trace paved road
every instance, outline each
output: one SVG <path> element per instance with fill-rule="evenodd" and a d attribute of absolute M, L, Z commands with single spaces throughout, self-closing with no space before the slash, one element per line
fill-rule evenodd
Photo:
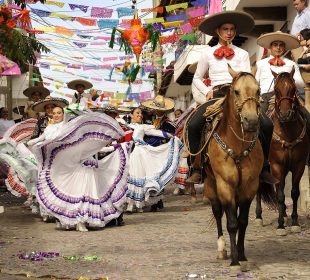
<path fill-rule="evenodd" d="M 107 276 L 109 280 L 148 280 L 152 279 L 183 280 L 187 273 L 199 274 L 206 279 L 310 279 L 310 219 L 301 212 L 302 233 L 298 234 L 291 233 L 285 237 L 277 237 L 275 233 L 277 213 L 264 208 L 265 224 L 263 228 L 256 227 L 253 221 L 254 215 L 252 208 L 251 218 L 246 241 L 246 251 L 248 259 L 248 271 L 237 275 L 229 271 L 229 262 L 216 260 L 216 230 L 210 219 L 211 215 L 211 209 L 200 202 L 192 206 L 189 196 L 173 196 L 170 188 L 165 195 L 165 208 L 162 212 L 125 215 L 126 226 L 120 227 L 113 227 L 82 233 L 74 231 L 66 231 L 56 230 L 54 224 L 43 223 L 40 218 L 33 214 L 22 205 L 22 199 L 16 199 L 7 193 L 0 195 L 0 205 L 5 205 L 5 213 L 0 214 L 0 266 L 1 270 L 0 279 L 11 280 L 28 279 L 26 275 L 35 277 L 30 279 L 78 279 L 82 276 L 87 277 L 83 279 L 102 279 Z M 19 252 L 51 251 L 60 253 L 67 256 L 88 256 L 95 255 L 99 256 L 101 260 L 93 261 L 86 260 L 68 261 L 61 257 L 42 261 L 34 262 L 19 259 L 14 255 Z"/>

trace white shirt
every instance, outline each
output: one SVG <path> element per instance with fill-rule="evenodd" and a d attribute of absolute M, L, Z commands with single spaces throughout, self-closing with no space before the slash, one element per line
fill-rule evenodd
<path fill-rule="evenodd" d="M 84 92 L 81 95 L 80 101 L 80 105 L 83 106 L 88 107 L 88 104 L 90 100 L 88 99 L 91 99 L 91 94 Z M 77 103 L 77 99 L 75 95 L 79 96 L 79 93 L 75 92 L 75 94 L 73 95 L 71 103 Z"/>
<path fill-rule="evenodd" d="M 232 45 L 230 47 L 234 50 L 235 54 L 232 59 L 227 59 L 224 57 L 221 59 L 217 59 L 213 54 L 215 50 L 222 46 L 218 43 L 217 45 L 206 49 L 202 54 L 198 62 L 197 69 L 194 76 L 192 86 L 192 90 L 198 90 L 205 95 L 215 86 L 223 84 L 232 82 L 232 78 L 228 71 L 228 62 L 235 72 L 251 72 L 249 56 L 246 51 L 236 46 Z M 206 86 L 203 82 L 204 77 L 208 70 L 209 79 L 211 80 L 211 86 Z"/>
<path fill-rule="evenodd" d="M 45 140 L 52 140 L 59 136 L 62 132 L 61 128 L 62 128 L 65 123 L 62 120 L 62 122 L 54 124 L 51 124 L 46 127 L 43 134 L 42 134 L 38 137 L 27 142 L 29 143 L 26 143 L 30 146 L 32 146 L 40 142 L 42 142 Z"/>
<path fill-rule="evenodd" d="M 133 136 L 134 141 L 143 141 L 144 134 L 145 135 L 161 137 L 165 137 L 163 131 L 156 129 L 155 128 L 153 125 L 141 124 L 136 123 L 132 123 L 128 126 L 133 129 L 134 129 Z"/>
<path fill-rule="evenodd" d="M 292 71 L 293 67 L 295 68 L 294 79 L 299 90 L 303 91 L 304 83 L 300 73 L 299 68 L 295 62 L 286 58 L 282 57 L 281 58 L 285 63 L 285 65 L 281 66 L 276 66 L 270 65 L 268 61 L 273 58 L 274 58 L 274 56 L 270 56 L 266 58 L 256 62 L 257 67 L 257 71 L 255 77 L 258 82 L 259 82 L 260 86 L 261 94 L 262 94 L 273 91 L 274 87 L 274 77 L 271 71 L 271 70 L 275 72 L 276 73 L 288 72 L 290 73 Z"/>
<path fill-rule="evenodd" d="M 292 35 L 297 36 L 298 33 L 302 30 L 308 28 L 310 28 L 310 8 L 308 7 L 307 6 L 304 10 L 297 14 L 293 22 L 291 32 Z"/>

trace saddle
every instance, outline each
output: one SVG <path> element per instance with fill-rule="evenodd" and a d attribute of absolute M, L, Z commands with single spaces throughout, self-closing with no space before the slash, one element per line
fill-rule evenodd
<path fill-rule="evenodd" d="M 186 150 L 189 152 L 189 155 L 195 156 L 200 154 L 202 151 L 206 149 L 212 135 L 215 129 L 216 129 L 222 118 L 223 104 L 225 100 L 225 97 L 221 98 L 217 98 L 209 101 L 199 106 L 191 113 L 186 122 L 184 126 L 183 135 L 184 142 Z M 190 144 L 188 136 L 188 127 L 195 114 L 201 114 L 202 109 L 204 111 L 203 115 L 206 119 L 206 123 L 203 130 L 202 130 L 200 142 L 200 148 L 198 152 L 192 153 L 190 149 Z"/>

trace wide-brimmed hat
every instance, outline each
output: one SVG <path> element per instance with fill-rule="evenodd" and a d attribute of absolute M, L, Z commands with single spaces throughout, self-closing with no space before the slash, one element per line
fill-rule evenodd
<path fill-rule="evenodd" d="M 118 113 L 118 110 L 116 106 L 110 105 L 106 105 L 105 107 L 101 107 L 91 108 L 92 111 L 97 112 L 107 113 L 112 112 Z"/>
<path fill-rule="evenodd" d="M 57 98 L 49 96 L 48 96 L 43 100 L 39 101 L 33 104 L 32 109 L 37 112 L 43 112 L 45 111 L 44 107 L 47 105 L 52 104 L 58 107 L 64 108 L 64 107 L 68 106 L 69 102 L 66 100 L 61 98 Z"/>
<path fill-rule="evenodd" d="M 18 114 L 23 115 L 25 112 L 25 106 L 18 106 L 16 107 L 15 107 L 11 110 L 16 114 Z"/>
<path fill-rule="evenodd" d="M 257 40 L 257 44 L 262 47 L 268 49 L 269 49 L 272 42 L 277 41 L 281 41 L 285 43 L 285 46 L 286 50 L 290 50 L 298 48 L 300 45 L 299 41 L 298 40 L 295 36 L 280 31 L 276 31 L 276 32 L 267 33 L 260 36 Z"/>
<path fill-rule="evenodd" d="M 208 35 L 213 36 L 217 36 L 216 29 L 223 24 L 234 24 L 236 28 L 236 33 L 239 34 L 250 32 L 253 28 L 255 24 L 254 19 L 251 15 L 245 12 L 239 11 L 222 11 L 224 12 L 217 13 L 207 17 L 199 26 L 199 30 Z"/>
<path fill-rule="evenodd" d="M 83 85 L 85 88 L 85 90 L 89 89 L 93 87 L 93 84 L 85 80 L 81 79 L 75 79 L 77 80 L 73 80 L 67 83 L 67 87 L 71 89 L 76 90 L 76 86 L 79 85 Z"/>
<path fill-rule="evenodd" d="M 162 111 L 169 111 L 173 109 L 175 105 L 174 101 L 172 99 L 168 98 L 165 97 L 161 95 L 157 95 L 154 99 L 149 99 L 142 102 L 141 101 L 141 105 L 145 107 L 153 110 Z"/>
<path fill-rule="evenodd" d="M 37 92 L 41 94 L 41 99 L 43 99 L 47 97 L 50 93 L 50 91 L 46 88 L 42 86 L 34 86 L 30 87 L 23 91 L 23 94 L 29 98 L 30 98 L 32 94 Z"/>
<path fill-rule="evenodd" d="M 117 107 L 118 112 L 121 113 L 126 114 L 131 113 L 132 109 L 129 107 L 128 107 L 121 106 Z"/>

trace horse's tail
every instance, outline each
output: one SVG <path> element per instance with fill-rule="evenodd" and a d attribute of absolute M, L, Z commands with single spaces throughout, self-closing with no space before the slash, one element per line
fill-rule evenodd
<path fill-rule="evenodd" d="M 258 192 L 261 196 L 263 202 L 268 205 L 268 207 L 275 210 L 276 209 L 278 204 L 276 190 L 275 192 L 275 187 L 274 185 L 263 182 L 261 182 L 259 186 Z"/>

